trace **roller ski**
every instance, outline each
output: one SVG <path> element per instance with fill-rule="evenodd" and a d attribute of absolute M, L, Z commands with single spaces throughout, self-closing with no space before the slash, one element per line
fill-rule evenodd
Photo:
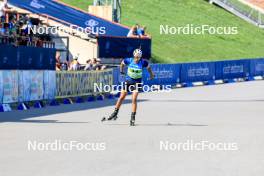
<path fill-rule="evenodd" d="M 117 120 L 118 116 L 117 117 L 118 113 L 118 109 L 114 109 L 116 110 L 107 118 L 108 117 L 103 117 L 101 121 L 102 122 L 106 121 L 110 121 L 115 120 L 113 121 Z"/>

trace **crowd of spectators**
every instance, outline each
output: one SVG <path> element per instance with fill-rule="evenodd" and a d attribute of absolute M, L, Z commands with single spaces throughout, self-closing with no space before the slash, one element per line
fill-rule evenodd
<path fill-rule="evenodd" d="M 5 0 L 3 1 L 0 0 L 0 43 L 13 44 L 11 45 L 18 46 L 31 46 L 40 47 L 53 48 L 54 44 L 51 40 L 50 36 L 46 34 L 35 34 L 29 29 L 34 25 L 38 26 L 42 25 L 40 20 L 37 18 L 30 17 L 29 14 L 23 14 L 19 13 L 8 6 Z"/>
<path fill-rule="evenodd" d="M 141 38 L 148 37 L 148 35 L 146 33 L 146 28 L 147 30 L 146 26 L 141 26 L 138 24 L 137 24 L 133 26 L 132 27 L 129 32 L 127 36 L 128 37 L 136 37 Z"/>
<path fill-rule="evenodd" d="M 104 70 L 108 67 L 107 66 L 101 63 L 101 59 L 97 58 L 89 59 L 86 61 L 86 64 L 80 64 L 78 61 L 78 57 L 75 58 L 71 61 L 66 62 L 68 61 L 61 62 L 60 58 L 60 54 L 58 53 L 57 52 L 56 59 L 56 70 L 59 71 L 82 71 L 80 70 L 87 71 L 97 71 Z"/>

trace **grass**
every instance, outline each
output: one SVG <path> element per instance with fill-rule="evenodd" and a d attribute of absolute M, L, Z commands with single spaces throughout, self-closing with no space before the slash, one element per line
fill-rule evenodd
<path fill-rule="evenodd" d="M 122 16 L 121 20 L 123 24 L 130 26 L 136 23 L 148 26 L 148 32 L 153 38 L 152 50 L 153 60 L 157 62 L 165 63 L 186 62 L 206 61 L 250 58 L 258 58 L 264 56 L 264 30 L 254 26 L 218 7 L 210 4 L 204 0 L 168 0 L 164 1 L 156 0 L 146 0 L 142 1 L 126 0 L 122 2 Z M 215 26 L 233 26 L 238 27 L 238 35 L 212 35 L 208 34 L 200 35 L 160 35 L 160 25 L 179 26 L 185 26 L 188 24 L 192 24 L 196 26 L 206 25 Z M 92 5 L 92 0 L 62 0 L 65 2 L 83 9 L 87 11 L 88 5 Z"/>

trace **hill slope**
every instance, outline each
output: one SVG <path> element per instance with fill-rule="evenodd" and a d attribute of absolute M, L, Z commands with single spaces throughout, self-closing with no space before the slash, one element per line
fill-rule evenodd
<path fill-rule="evenodd" d="M 217 60 L 232 59 L 249 58 L 264 57 L 264 31 L 244 21 L 220 8 L 210 4 L 204 0 L 168 0 L 164 1 L 156 0 L 146 0 L 142 1 L 126 0 L 122 2 L 122 23 L 130 26 L 136 23 L 148 26 L 148 33 L 152 34 L 153 42 L 153 59 L 158 62 L 174 63 L 175 62 L 185 62 L 204 61 Z M 228 27 L 238 27 L 238 35 L 211 35 L 207 34 L 201 35 L 160 35 L 160 25 L 179 26 L 185 26 L 189 24 L 192 24 L 196 26 L 206 25 Z M 87 10 L 88 5 L 92 4 L 92 0 L 62 0 L 65 2 Z"/>

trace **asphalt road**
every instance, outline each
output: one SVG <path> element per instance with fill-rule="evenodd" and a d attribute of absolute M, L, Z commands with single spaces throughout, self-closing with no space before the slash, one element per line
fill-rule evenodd
<path fill-rule="evenodd" d="M 69 105 L 62 105 L 58 107 L 49 107 L 42 109 L 32 109 L 28 111 L 16 111 L 0 114 L 0 176 L 7 176 L 131 176 L 172 176 L 176 175 L 189 176 L 263 176 L 264 168 L 264 81 L 256 81 L 240 83 L 180 89 L 176 89 L 169 93 L 147 93 L 139 95 L 138 113 L 135 127 L 129 127 L 131 105 L 129 96 L 122 107 L 117 121 L 103 123 L 99 122 L 103 116 L 111 113 L 114 107 L 115 100 L 109 100 Z"/>

